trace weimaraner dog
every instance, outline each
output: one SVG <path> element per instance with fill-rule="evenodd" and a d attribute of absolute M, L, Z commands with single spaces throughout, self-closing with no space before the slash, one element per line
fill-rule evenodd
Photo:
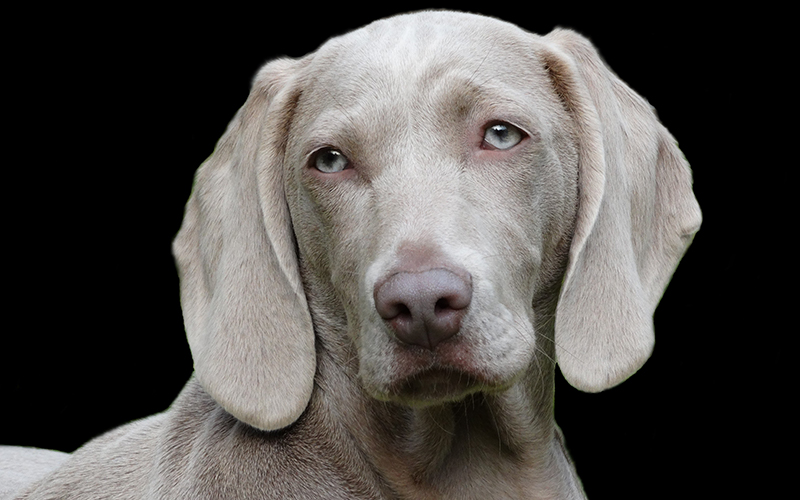
<path fill-rule="evenodd" d="M 181 300 L 196 373 L 168 411 L 103 434 L 72 454 L 6 447 L 4 454 L 17 470 L 4 472 L 11 498 L 112 499 L 359 499 L 572 499 L 584 496 L 552 414 L 555 363 L 578 390 L 600 391 L 622 382 L 646 362 L 654 346 L 652 315 L 676 267 L 702 221 L 687 162 L 648 104 L 610 71 L 586 38 L 564 29 L 540 37 L 496 19 L 450 12 L 423 12 L 380 21 L 330 41 L 305 58 L 272 60 L 257 73 L 249 97 L 199 172 L 174 248 L 181 279 Z"/>

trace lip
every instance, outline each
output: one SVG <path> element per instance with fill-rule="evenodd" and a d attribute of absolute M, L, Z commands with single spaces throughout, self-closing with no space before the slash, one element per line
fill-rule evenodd
<path fill-rule="evenodd" d="M 465 347 L 445 342 L 434 352 L 419 348 L 408 348 L 400 353 L 394 381 L 384 388 L 383 395 L 387 399 L 413 406 L 425 406 L 458 401 L 475 392 L 499 392 L 510 386 L 509 381 L 498 379 L 497 375 L 475 364 Z"/>
<path fill-rule="evenodd" d="M 377 399 L 416 407 L 457 402 L 476 392 L 495 393 L 504 391 L 514 383 L 517 377 L 493 370 L 491 366 L 485 366 L 480 357 L 473 354 L 474 347 L 466 340 L 470 335 L 458 335 L 453 338 L 445 340 L 432 350 L 417 346 L 395 343 L 392 350 L 392 376 L 382 384 L 372 385 L 366 380 L 365 388 Z"/>

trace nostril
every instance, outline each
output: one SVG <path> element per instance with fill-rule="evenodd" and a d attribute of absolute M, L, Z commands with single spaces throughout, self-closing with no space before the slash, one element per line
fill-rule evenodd
<path fill-rule="evenodd" d="M 411 316 L 411 312 L 408 307 L 404 304 L 399 304 L 397 307 L 397 316 Z"/>
<path fill-rule="evenodd" d="M 382 319 L 387 320 L 391 320 L 400 317 L 411 317 L 411 311 L 408 306 L 404 303 L 394 287 L 389 285 L 376 290 L 375 295 L 375 304 L 378 312 Z"/>
<path fill-rule="evenodd" d="M 409 319 L 412 315 L 410 309 L 404 303 L 400 303 L 395 305 L 394 309 L 394 313 L 391 318 L 383 318 L 386 319 L 394 319 L 392 318 Z"/>
<path fill-rule="evenodd" d="M 442 310 L 451 309 L 449 300 L 445 298 L 440 298 L 436 303 L 434 309 L 435 314 L 439 314 Z"/>
<path fill-rule="evenodd" d="M 463 300 L 460 300 L 449 297 L 443 297 L 436 301 L 434 308 L 434 314 L 438 315 L 446 313 L 463 309 L 468 306 L 468 303 L 465 304 Z"/>

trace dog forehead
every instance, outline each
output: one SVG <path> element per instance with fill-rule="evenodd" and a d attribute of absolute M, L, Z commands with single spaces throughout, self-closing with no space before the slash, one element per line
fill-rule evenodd
<path fill-rule="evenodd" d="M 547 76 L 539 54 L 540 37 L 500 20 L 476 15 L 450 12 L 424 12 L 397 16 L 375 22 L 355 31 L 330 40 L 308 57 L 299 108 L 304 122 L 300 128 L 309 135 L 338 127 L 344 122 L 354 129 L 373 129 L 374 134 L 383 134 L 433 120 L 440 124 L 444 112 L 468 113 L 477 106 L 493 108 L 497 105 L 530 111 L 543 101 L 552 101 L 554 96 L 548 94 Z"/>
<path fill-rule="evenodd" d="M 454 44 L 458 46 L 481 46 L 494 36 L 500 35 L 512 36 L 526 33 L 515 25 L 489 17 L 455 12 L 421 12 L 395 16 L 375 21 L 360 28 L 340 36 L 332 38 L 318 49 L 318 53 L 323 54 L 330 52 L 357 54 L 362 58 L 364 53 L 395 54 L 395 59 L 418 56 L 430 48 L 439 53 L 453 48 Z M 343 46 L 351 50 L 342 51 Z"/>
<path fill-rule="evenodd" d="M 466 80 L 480 80 L 482 71 L 490 71 L 493 77 L 501 79 L 503 71 L 513 72 L 532 56 L 531 45 L 537 37 L 509 23 L 492 18 L 464 13 L 438 11 L 401 15 L 377 21 L 352 32 L 329 40 L 313 54 L 307 71 L 323 92 L 352 92 L 354 97 L 363 92 L 389 92 L 394 97 L 398 97 L 397 92 L 408 91 L 417 92 L 421 86 L 434 84 L 448 78 L 459 77 Z"/>

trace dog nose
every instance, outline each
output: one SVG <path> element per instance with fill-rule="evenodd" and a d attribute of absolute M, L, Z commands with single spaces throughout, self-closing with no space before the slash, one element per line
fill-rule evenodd
<path fill-rule="evenodd" d="M 471 276 L 465 272 L 466 278 L 446 269 L 438 268 L 419 272 L 398 272 L 374 287 L 374 298 L 377 311 L 381 317 L 388 322 L 398 339 L 407 344 L 433 349 L 441 342 L 457 334 L 460 328 L 462 318 L 471 302 L 472 294 Z"/>

